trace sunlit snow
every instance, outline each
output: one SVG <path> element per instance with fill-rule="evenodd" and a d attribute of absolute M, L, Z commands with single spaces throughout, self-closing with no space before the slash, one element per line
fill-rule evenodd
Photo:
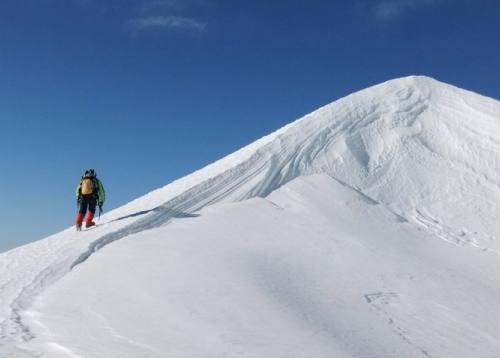
<path fill-rule="evenodd" d="M 219 161 L 105 215 L 97 228 L 79 233 L 72 228 L 37 242 L 0 254 L 0 357 L 427 357 L 500 357 L 500 223 L 500 102 L 423 77 L 412 76 L 383 83 L 338 100 Z"/>

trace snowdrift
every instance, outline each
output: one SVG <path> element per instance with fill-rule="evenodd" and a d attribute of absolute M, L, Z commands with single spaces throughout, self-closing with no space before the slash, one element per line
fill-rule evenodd
<path fill-rule="evenodd" d="M 0 357 L 64 356 L 103 357 L 176 357 L 265 356 L 282 357 L 464 356 L 491 357 L 500 355 L 498 298 L 500 234 L 498 221 L 499 207 L 500 102 L 423 77 L 409 77 L 383 83 L 338 100 L 203 169 L 136 200 L 104 216 L 101 227 L 77 235 L 72 228 L 51 237 L 0 255 Z"/>

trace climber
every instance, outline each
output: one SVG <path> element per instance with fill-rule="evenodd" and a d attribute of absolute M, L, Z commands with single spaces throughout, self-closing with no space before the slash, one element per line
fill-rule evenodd
<path fill-rule="evenodd" d="M 77 203 L 79 211 L 76 218 L 76 227 L 77 231 L 80 231 L 86 214 L 87 214 L 86 221 L 86 229 L 95 225 L 93 220 L 97 205 L 101 212 L 105 199 L 105 191 L 101 182 L 97 177 L 94 169 L 85 170 L 85 173 L 80 182 L 76 190 Z"/>

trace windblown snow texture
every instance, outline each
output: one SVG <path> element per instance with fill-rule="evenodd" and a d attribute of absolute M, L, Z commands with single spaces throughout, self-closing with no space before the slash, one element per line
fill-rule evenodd
<path fill-rule="evenodd" d="M 500 250 L 499 204 L 500 102 L 423 77 L 409 77 L 383 83 L 334 102 L 219 161 L 104 216 L 98 229 L 76 235 L 72 229 L 0 255 L 0 356 L 138 356 L 220 356 L 226 353 L 232 356 L 324 356 L 369 357 L 372 349 L 384 356 L 422 356 L 451 357 L 462 349 L 482 357 L 499 356 L 500 345 L 495 332 L 499 332 L 500 311 L 476 312 L 472 298 L 495 305 L 500 295 L 493 283 L 500 277 L 497 254 Z M 162 340 L 144 333 L 138 320 L 132 326 L 125 311 L 135 310 L 126 304 L 103 314 L 114 305 L 104 303 L 95 310 L 83 301 L 73 300 L 88 310 L 87 314 L 66 302 L 72 294 L 98 300 L 114 281 L 106 281 L 110 274 L 133 277 L 121 288 L 130 294 L 140 285 L 145 296 L 132 303 L 152 308 L 144 315 L 171 334 Z M 254 259 L 248 251 L 234 249 L 252 268 L 246 277 L 225 251 L 233 246 L 227 232 L 253 243 Z M 220 266 L 204 255 L 194 271 L 182 262 L 209 250 L 212 241 L 217 242 L 213 260 L 228 259 L 229 264 Z M 162 291 L 154 288 L 158 282 L 146 277 L 166 254 L 173 263 L 159 265 L 158 277 L 169 277 Z M 96 336 L 84 336 L 79 343 L 63 333 L 81 329 L 97 332 L 106 327 L 101 335 L 110 339 L 95 342 Z M 218 322 L 219 305 L 215 304 L 220 289 L 236 300 Z M 237 214 L 217 208 L 229 222 L 225 222 L 208 210 L 213 204 L 230 203 Z M 271 231 L 276 258 L 265 258 L 267 241 L 260 239 Z M 138 254 L 134 275 L 119 256 Z M 171 313 L 173 321 L 162 323 L 148 316 L 163 311 Z M 205 271 L 226 278 L 226 283 L 193 276 Z M 251 314 L 280 329 L 270 333 Z M 170 272 L 186 277 L 185 293 Z M 445 338 L 436 339 L 420 334 L 426 329 Z M 366 270 L 366 278 L 348 260 L 361 264 Z M 343 198 L 336 206 L 323 206 L 322 199 L 333 201 Z M 466 324 L 476 313 L 484 322 Z M 152 296 L 166 303 L 145 305 Z M 85 286 L 93 296 L 88 297 L 77 289 Z M 300 260 L 300 269 L 289 268 L 295 260 Z M 436 288 L 445 285 L 451 297 Z M 260 211 L 269 213 L 269 219 L 257 215 Z M 284 347 L 290 338 L 298 344 Z M 339 273 L 350 281 L 334 279 Z M 430 326 L 423 325 L 421 320 L 430 318 Z M 238 333 L 244 333 L 245 341 L 238 341 Z M 286 251 L 291 239 L 295 250 Z M 101 353 L 88 346 L 93 341 Z M 294 205 L 309 208 L 297 212 Z M 307 257 L 298 259 L 301 251 L 308 253 Z M 191 246 L 182 248 L 184 237 Z M 118 299 L 120 295 L 107 292 L 108 296 Z M 240 222 L 242 229 L 234 228 L 234 222 Z M 368 254 L 358 248 L 371 247 Z M 208 218 L 220 225 L 215 229 Z M 263 202 L 248 198 L 268 198 Z M 333 279 L 325 282 L 321 274 Z M 324 262 L 322 271 L 315 265 Z M 368 338 L 374 330 L 381 333 Z"/>

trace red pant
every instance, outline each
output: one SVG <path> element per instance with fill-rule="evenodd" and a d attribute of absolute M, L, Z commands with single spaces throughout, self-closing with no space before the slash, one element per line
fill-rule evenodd
<path fill-rule="evenodd" d="M 94 217 L 96 209 L 97 203 L 97 198 L 93 195 L 82 195 L 80 199 L 79 213 L 77 214 L 76 221 L 77 225 L 81 225 L 88 210 L 88 214 L 86 220 L 86 225 L 89 225 L 92 221 Z"/>

